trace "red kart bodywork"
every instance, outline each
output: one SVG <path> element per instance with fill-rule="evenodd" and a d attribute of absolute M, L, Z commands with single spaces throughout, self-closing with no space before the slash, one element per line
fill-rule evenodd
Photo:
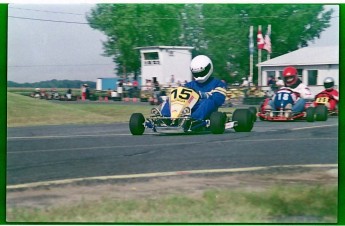
<path fill-rule="evenodd" d="M 329 93 L 325 92 L 321 92 L 315 96 L 315 101 L 314 99 L 313 105 L 316 107 L 320 105 L 326 105 L 328 109 L 328 114 L 331 115 L 338 115 L 338 112 L 337 105 L 333 104 L 328 104 L 328 107 L 326 104 L 330 102 L 332 99 L 333 98 Z"/>
<path fill-rule="evenodd" d="M 265 108 L 269 103 L 270 99 L 266 98 L 263 102 L 260 107 L 260 109 L 257 115 L 261 120 L 266 121 L 288 121 L 301 120 L 305 120 L 307 116 L 307 109 L 311 107 L 312 103 L 311 102 L 307 102 L 305 106 L 305 110 L 304 111 L 300 113 L 296 113 L 292 114 L 291 110 L 289 112 L 283 109 L 279 109 L 274 111 L 270 110 L 270 111 L 265 110 Z"/>

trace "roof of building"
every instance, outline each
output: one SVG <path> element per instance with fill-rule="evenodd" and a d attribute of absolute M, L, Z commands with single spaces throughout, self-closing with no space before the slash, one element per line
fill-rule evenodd
<path fill-rule="evenodd" d="M 194 47 L 188 46 L 147 46 L 143 47 L 137 47 L 133 49 L 185 49 L 189 50 L 194 49 Z"/>
<path fill-rule="evenodd" d="M 260 63 L 259 66 L 281 66 L 296 65 L 294 66 L 301 65 L 312 65 L 335 64 L 339 64 L 339 46 L 323 46 L 321 47 L 308 47 L 302 48 L 297 50 L 271 59 Z"/>

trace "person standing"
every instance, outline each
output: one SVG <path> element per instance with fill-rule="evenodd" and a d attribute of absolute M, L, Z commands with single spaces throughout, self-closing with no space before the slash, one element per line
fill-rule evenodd
<path fill-rule="evenodd" d="M 160 85 L 155 76 L 153 79 L 154 80 L 153 83 L 154 99 L 155 104 L 159 104 L 160 102 L 160 94 L 161 90 Z"/>
<path fill-rule="evenodd" d="M 117 93 L 120 98 L 122 98 L 123 90 L 123 80 L 119 80 L 117 86 Z"/>
<path fill-rule="evenodd" d="M 81 88 L 82 100 L 86 100 L 86 84 L 83 84 Z"/>
<path fill-rule="evenodd" d="M 176 86 L 175 85 L 175 79 L 173 74 L 172 73 L 170 80 L 170 84 L 168 84 L 172 87 Z"/>

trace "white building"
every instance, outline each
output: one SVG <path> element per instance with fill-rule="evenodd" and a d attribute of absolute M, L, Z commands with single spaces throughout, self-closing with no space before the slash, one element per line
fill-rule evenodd
<path fill-rule="evenodd" d="M 190 64 L 192 57 L 191 51 L 194 47 L 182 46 L 149 46 L 147 47 L 136 47 L 140 50 L 141 60 L 141 75 L 142 85 L 146 85 L 145 84 L 146 79 L 153 80 L 153 77 L 156 77 L 158 82 L 162 85 L 168 86 L 170 83 L 173 74 L 175 84 L 179 81 L 182 83 L 186 80 L 191 82 L 192 76 L 190 69 Z"/>
<path fill-rule="evenodd" d="M 339 87 L 339 46 L 326 46 L 322 47 L 308 47 L 302 48 L 297 50 L 266 61 L 258 64 L 262 71 L 261 76 L 259 74 L 259 85 L 265 86 L 267 85 L 268 77 L 273 76 L 278 77 L 282 77 L 282 73 L 283 69 L 287 66 L 292 66 L 297 67 L 298 73 L 304 84 L 308 85 L 312 91 L 315 94 L 323 90 L 323 80 L 327 77 L 333 77 L 335 81 L 335 85 Z"/>

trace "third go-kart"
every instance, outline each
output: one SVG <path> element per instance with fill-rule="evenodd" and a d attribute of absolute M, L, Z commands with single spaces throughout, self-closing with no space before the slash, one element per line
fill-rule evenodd
<path fill-rule="evenodd" d="M 316 95 L 313 104 L 315 108 L 315 110 L 318 114 L 319 119 L 320 121 L 324 121 L 327 120 L 328 115 L 333 116 L 337 116 L 338 114 L 338 110 L 337 106 L 333 107 L 334 108 L 330 107 L 329 103 L 333 96 L 326 92 L 320 92 L 320 93 Z"/>
<path fill-rule="evenodd" d="M 258 113 L 257 114 L 260 120 L 267 121 L 283 121 L 306 120 L 307 122 L 322 121 L 328 120 L 327 119 L 324 114 L 324 106 L 316 108 L 314 108 L 312 102 L 306 102 L 303 112 L 293 112 L 291 108 L 286 108 L 292 98 L 291 93 L 287 92 L 282 92 L 284 93 L 277 94 L 272 101 L 274 102 L 274 109 L 267 108 L 271 100 L 270 98 L 266 98 L 261 105 Z"/>
<path fill-rule="evenodd" d="M 227 112 L 221 112 L 217 111 L 213 112 L 209 118 L 205 120 L 193 120 L 191 117 L 193 107 L 199 100 L 199 94 L 192 89 L 184 87 L 179 87 L 172 90 L 169 96 L 170 111 L 171 115 L 170 117 L 164 117 L 157 108 L 153 108 L 149 117 L 145 118 L 142 113 L 133 113 L 130 118 L 129 123 L 130 132 L 134 135 L 142 135 L 146 128 L 151 128 L 153 132 L 162 133 L 188 133 L 209 130 L 214 134 L 222 134 L 228 129 L 233 129 L 237 132 L 249 132 L 252 130 L 254 122 L 254 114 L 248 109 L 236 109 L 233 113 Z"/>

